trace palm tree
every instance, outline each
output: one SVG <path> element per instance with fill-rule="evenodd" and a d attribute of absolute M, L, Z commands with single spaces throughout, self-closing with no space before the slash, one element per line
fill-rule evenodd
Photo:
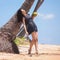
<path fill-rule="evenodd" d="M 21 27 L 21 22 L 18 22 L 18 15 L 17 17 L 18 12 L 21 8 L 25 9 L 27 12 L 27 14 L 29 10 L 34 2 L 34 0 L 25 0 L 21 7 L 16 13 L 9 21 L 10 22 L 8 22 L 1 28 L 0 29 L 0 52 L 4 52 L 13 53 L 17 53 L 18 55 L 19 51 L 16 45 L 13 41 L 15 39 L 16 35 L 19 31 L 20 25 Z"/>

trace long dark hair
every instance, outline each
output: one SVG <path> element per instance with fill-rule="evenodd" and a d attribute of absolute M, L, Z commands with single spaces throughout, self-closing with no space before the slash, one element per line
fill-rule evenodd
<path fill-rule="evenodd" d="M 23 16 L 23 15 L 20 8 L 17 12 L 17 18 L 18 22 L 22 22 Z"/>

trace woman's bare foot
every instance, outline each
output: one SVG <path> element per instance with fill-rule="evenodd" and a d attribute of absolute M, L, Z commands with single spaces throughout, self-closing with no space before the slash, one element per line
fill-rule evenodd
<path fill-rule="evenodd" d="M 35 53 L 38 55 L 38 52 Z"/>
<path fill-rule="evenodd" d="M 28 54 L 31 54 L 31 50 L 28 50 Z"/>

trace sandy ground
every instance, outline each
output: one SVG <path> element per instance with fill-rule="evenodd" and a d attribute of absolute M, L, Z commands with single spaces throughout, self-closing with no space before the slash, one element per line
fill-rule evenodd
<path fill-rule="evenodd" d="M 25 45 L 21 45 L 17 48 L 19 48 L 20 54 L 16 54 L 4 53 L 1 52 L 0 55 L 0 60 L 60 60 L 60 46 L 56 45 L 47 45 L 43 44 L 45 45 L 39 45 L 38 52 L 39 50 L 39 54 L 37 56 L 35 53 L 34 47 L 33 45 L 32 54 L 30 55 L 28 55 L 28 50 L 29 46 L 27 45 L 23 46 Z"/>

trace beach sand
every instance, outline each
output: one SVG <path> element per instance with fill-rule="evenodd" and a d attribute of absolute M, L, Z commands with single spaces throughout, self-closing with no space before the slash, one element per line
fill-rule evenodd
<path fill-rule="evenodd" d="M 0 52 L 0 60 L 60 60 L 60 45 L 49 45 L 43 44 L 39 44 L 38 48 L 39 54 L 37 55 L 35 54 L 35 50 L 34 45 L 32 49 L 32 53 L 33 54 L 29 55 L 28 54 L 29 45 L 21 45 L 18 47 L 20 52 L 20 54 L 16 54 L 4 53 Z"/>

